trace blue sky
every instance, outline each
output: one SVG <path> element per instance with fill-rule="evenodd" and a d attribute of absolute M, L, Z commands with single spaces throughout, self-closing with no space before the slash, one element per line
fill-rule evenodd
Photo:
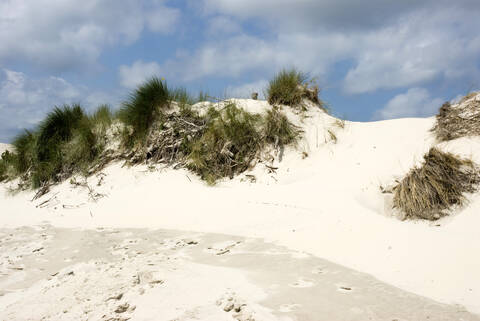
<path fill-rule="evenodd" d="M 247 97 L 251 91 L 262 92 L 273 75 L 281 69 L 294 66 L 316 78 L 322 90 L 321 96 L 328 104 L 334 114 L 357 122 L 404 117 L 426 117 L 435 114 L 441 104 L 480 87 L 480 1 L 476 0 L 290 0 L 179 0 L 175 1 L 151 0 L 0 0 L 0 142 L 8 142 L 24 128 L 33 128 L 53 107 L 79 101 L 88 111 L 105 102 L 116 108 L 132 89 L 148 77 L 155 75 L 166 78 L 169 84 L 183 86 L 193 93 L 203 90 L 217 97 Z"/>

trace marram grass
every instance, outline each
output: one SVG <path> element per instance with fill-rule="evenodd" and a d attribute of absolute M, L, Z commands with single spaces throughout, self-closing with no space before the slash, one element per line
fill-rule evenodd
<path fill-rule="evenodd" d="M 413 168 L 394 188 L 394 207 L 400 210 L 404 213 L 406 218 L 417 218 L 429 220 L 436 220 L 444 216 L 448 215 L 448 210 L 455 206 L 462 206 L 465 202 L 465 193 L 476 191 L 477 187 L 480 182 L 480 175 L 477 167 L 471 160 L 459 158 L 453 154 L 444 152 L 434 147 L 424 156 L 424 161 L 421 166 Z"/>

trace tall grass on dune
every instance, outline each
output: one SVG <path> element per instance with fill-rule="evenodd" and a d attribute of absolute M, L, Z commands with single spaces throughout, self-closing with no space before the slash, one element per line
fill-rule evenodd
<path fill-rule="evenodd" d="M 450 153 L 446 153 L 434 147 L 424 156 L 424 163 L 419 167 L 413 168 L 394 188 L 394 208 L 397 208 L 403 212 L 406 218 L 417 218 L 429 220 L 436 220 L 448 214 L 447 210 L 454 206 L 462 206 L 465 201 L 465 193 L 469 193 L 476 191 L 480 180 L 480 175 L 477 166 L 470 160 L 466 159 L 462 159 Z"/>
<path fill-rule="evenodd" d="M 130 127 L 130 132 L 125 137 L 124 142 L 127 147 L 133 147 L 134 143 L 142 145 L 145 138 L 151 125 L 162 113 L 162 111 L 169 108 L 169 102 L 171 95 L 168 89 L 166 82 L 155 77 L 153 77 L 137 88 L 123 104 L 118 114 L 119 119 L 127 126 Z M 182 93 L 177 92 L 177 96 Z"/>
<path fill-rule="evenodd" d="M 89 115 L 77 104 L 55 107 L 45 118 L 35 130 L 25 132 L 16 137 L 13 143 L 15 150 L 13 154 L 6 153 L 0 161 L 0 180 L 21 177 L 22 187 L 27 183 L 30 187 L 37 188 L 61 181 L 76 173 L 88 175 L 102 167 L 115 158 L 125 158 L 132 164 L 144 161 L 161 163 L 188 168 L 210 184 L 214 184 L 219 179 L 234 176 L 250 168 L 261 159 L 266 145 L 272 145 L 277 148 L 294 143 L 301 133 L 277 107 L 261 115 L 250 113 L 230 102 L 210 107 L 206 112 L 203 105 L 198 109 L 191 106 L 198 101 L 187 93 L 185 88 L 168 88 L 165 81 L 152 77 L 133 91 L 115 115 L 107 105 L 102 105 Z M 285 71 L 286 78 L 293 78 L 296 85 L 304 82 L 304 75 L 295 71 L 291 74 Z M 107 150 L 105 146 L 116 146 L 116 136 L 120 131 L 122 147 L 117 151 Z M 197 99 L 202 100 L 208 99 L 208 95 L 201 93 Z M 113 144 L 109 145 L 111 139 Z"/>
<path fill-rule="evenodd" d="M 90 117 L 90 119 L 94 127 L 98 127 L 103 131 L 110 126 L 114 118 L 114 115 L 109 105 L 103 104 L 98 107 L 93 113 Z"/>
<path fill-rule="evenodd" d="M 92 131 L 90 120 L 79 104 L 75 104 L 71 106 L 65 105 L 61 108 L 57 107 L 43 120 L 38 129 L 38 138 L 36 146 L 36 162 L 32 177 L 32 182 L 34 187 L 38 187 L 46 183 L 51 180 L 58 181 L 68 176 L 76 170 L 85 168 L 93 160 L 96 155 L 95 142 L 95 136 Z"/>
<path fill-rule="evenodd" d="M 9 178 L 21 176 L 24 182 L 28 182 L 34 189 L 49 183 L 61 181 L 75 172 L 81 172 L 86 170 L 98 155 L 100 151 L 96 135 L 93 129 L 95 125 L 109 122 L 111 114 L 106 108 L 99 108 L 92 116 L 88 116 L 79 104 L 56 107 L 49 113 L 36 129 L 32 131 L 25 131 L 17 136 L 13 141 L 14 151 L 13 156 L 9 158 L 9 163 L 15 170 L 9 172 Z"/>

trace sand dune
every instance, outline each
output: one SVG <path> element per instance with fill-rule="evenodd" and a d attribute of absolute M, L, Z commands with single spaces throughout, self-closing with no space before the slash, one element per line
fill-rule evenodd
<path fill-rule="evenodd" d="M 444 319 L 473 320 L 477 317 L 463 311 L 480 314 L 480 257 L 480 237 L 477 230 L 480 225 L 480 194 L 469 195 L 469 205 L 434 223 L 421 221 L 398 221 L 389 207 L 390 196 L 381 192 L 380 187 L 392 183 L 421 161 L 424 153 L 436 143 L 430 131 L 434 123 L 434 118 L 392 120 L 367 123 L 346 122 L 343 128 L 336 120 L 319 109 L 310 108 L 305 118 L 288 111 L 289 118 L 305 130 L 304 138 L 296 149 L 289 147 L 273 164 L 277 171 L 258 163 L 253 170 L 231 180 L 224 180 L 214 187 L 209 187 L 191 172 L 157 166 L 155 170 L 148 166 L 122 167 L 123 163 L 114 163 L 86 181 L 93 190 L 66 182 L 54 187 L 48 194 L 32 202 L 34 192 L 22 192 L 9 197 L 8 185 L 1 185 L 0 224 L 6 233 L 16 234 L 14 228 L 47 224 L 60 228 L 95 229 L 99 227 L 166 229 L 190 232 L 185 235 L 190 238 L 199 233 L 220 233 L 244 239 L 260 239 L 311 258 L 326 260 L 324 264 L 337 264 L 342 273 L 361 274 L 356 280 L 371 293 L 353 291 L 344 295 L 355 297 L 348 313 L 340 314 L 341 302 L 331 303 L 333 292 L 321 292 L 316 275 L 301 275 L 296 279 L 285 278 L 285 284 L 291 285 L 281 297 L 294 297 L 303 290 L 315 288 L 310 299 L 322 306 L 328 303 L 334 307 L 331 320 L 364 320 L 367 315 L 375 319 L 420 320 L 425 316 L 425 303 L 434 312 L 443 311 Z M 271 304 L 275 292 L 262 293 L 267 287 L 268 272 L 262 271 L 255 282 L 247 278 L 235 286 L 256 293 L 250 303 L 262 317 L 255 320 L 285 320 L 300 316 L 298 320 L 317 320 L 305 303 L 289 302 Z M 190 320 L 197 316 L 201 319 L 232 320 L 233 316 L 212 306 L 209 301 L 230 295 L 221 287 L 211 298 L 204 290 L 206 298 L 186 300 L 190 309 L 199 308 L 195 313 L 182 310 L 185 314 L 166 314 L 160 319 Z M 219 272 L 208 265 L 216 265 L 204 257 L 176 265 L 184 273 L 198 276 L 199 287 L 208 285 L 205 275 L 232 278 L 243 278 L 251 272 Z M 5 307 L 7 301 L 26 305 L 33 304 L 36 293 L 52 281 L 38 279 L 37 283 L 25 284 L 20 290 L 5 293 L 0 302 Z M 479 137 L 459 139 L 437 145 L 442 149 L 468 156 L 480 163 L 480 141 Z M 161 313 L 154 309 L 156 294 L 148 299 L 136 301 L 125 308 L 132 320 L 149 320 L 153 313 Z M 383 301 L 391 309 L 382 314 L 383 305 L 371 310 L 357 310 L 368 306 L 369 295 L 377 297 L 388 287 L 393 301 Z M 72 284 L 58 281 L 60 292 L 51 295 L 70 294 L 81 287 L 82 279 Z M 257 111 L 269 107 L 264 101 L 237 100 L 244 108 Z M 9 273 L 3 281 L 18 284 L 29 278 L 29 273 Z M 170 294 L 177 298 L 191 295 L 184 281 L 177 280 L 178 291 Z M 357 287 L 327 276 L 327 281 L 347 289 Z M 81 271 L 95 268 L 95 263 L 85 259 L 78 267 Z M 251 271 L 256 260 L 263 260 L 267 253 L 240 268 Z M 409 304 L 401 305 L 394 301 L 403 296 L 410 298 Z M 59 308 L 45 304 L 45 311 L 59 313 Z M 16 315 L 15 307 L 8 305 L 9 317 Z M 132 262 L 132 266 L 145 265 L 146 261 Z M 439 314 L 427 314 L 436 320 L 442 319 Z M 102 273 L 108 268 L 108 260 L 101 268 Z M 29 240 L 22 246 L 31 251 Z M 249 300 L 248 296 L 239 296 L 239 300 Z M 344 294 L 337 287 L 335 295 Z M 456 310 L 465 315 L 450 314 Z M 350 317 L 356 310 L 359 317 Z M 245 174 L 256 177 L 254 182 Z M 40 239 L 36 246 L 43 246 Z M 308 314 L 296 314 L 299 310 Z M 150 255 L 141 260 L 152 259 Z"/>

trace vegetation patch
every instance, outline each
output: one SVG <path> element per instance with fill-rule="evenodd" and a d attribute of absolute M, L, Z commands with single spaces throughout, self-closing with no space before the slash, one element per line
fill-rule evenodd
<path fill-rule="evenodd" d="M 0 162 L 2 181 L 18 177 L 22 178 L 19 187 L 28 186 L 36 188 L 61 181 L 77 172 L 86 173 L 101 153 L 106 140 L 104 137 L 100 139 L 112 122 L 112 114 L 107 106 L 100 106 L 93 115 L 87 115 L 79 104 L 56 107 L 46 117 L 34 131 L 25 131 L 16 137 L 13 142 L 15 153 L 5 153 Z"/>
<path fill-rule="evenodd" d="M 445 103 L 440 107 L 439 112 L 436 116 L 436 123 L 432 130 L 439 141 L 446 141 L 462 137 L 471 136 L 476 136 L 480 135 L 480 100 L 475 99 L 479 93 L 472 93 L 463 98 L 458 105 L 453 105 L 448 102 Z"/>
<path fill-rule="evenodd" d="M 264 138 L 267 143 L 273 144 L 275 148 L 284 146 L 295 142 L 301 134 L 301 130 L 296 126 L 292 124 L 284 114 L 274 107 L 273 109 L 267 111 L 264 120 Z"/>
<path fill-rule="evenodd" d="M 154 77 L 138 88 L 131 94 L 127 101 L 124 102 L 118 114 L 119 119 L 126 125 L 126 131 L 124 135 L 124 143 L 126 147 L 130 148 L 136 145 L 143 146 L 145 137 L 147 136 L 149 129 L 155 120 L 162 116 L 164 111 L 170 107 L 169 102 L 173 95 L 181 96 L 180 92 L 171 93 L 168 89 L 166 82 Z"/>
<path fill-rule="evenodd" d="M 284 69 L 274 76 L 274 77 L 269 83 L 267 90 L 267 96 L 269 104 L 274 105 L 287 105 L 293 107 L 300 107 L 303 99 L 307 99 L 321 106 L 322 104 L 318 97 L 319 91 L 318 87 L 310 79 L 310 82 L 306 74 L 295 69 L 284 70 Z"/>
<path fill-rule="evenodd" d="M 394 208 L 397 208 L 403 212 L 406 218 L 417 218 L 429 220 L 436 220 L 444 216 L 448 215 L 447 210 L 454 206 L 462 206 L 465 201 L 464 193 L 470 193 L 475 192 L 480 181 L 480 175 L 477 166 L 470 160 L 460 158 L 450 153 L 443 152 L 436 148 L 431 148 L 429 152 L 424 156 L 424 163 L 419 167 L 413 168 L 394 188 Z"/>
<path fill-rule="evenodd" d="M 152 78 L 137 88 L 122 105 L 118 113 L 114 115 L 107 105 L 101 105 L 92 115 L 86 114 L 80 105 L 56 107 L 46 117 L 35 130 L 22 133 L 14 141 L 15 153 L 5 152 L 0 161 L 0 181 L 20 177 L 22 182 L 19 186 L 43 187 L 46 191 L 49 185 L 66 179 L 76 173 L 81 173 L 87 176 L 97 171 L 114 159 L 122 158 L 133 164 L 141 162 L 160 163 L 188 168 L 210 184 L 214 184 L 219 178 L 232 177 L 250 168 L 261 159 L 268 145 L 276 149 L 296 142 L 301 133 L 300 129 L 292 124 L 279 108 L 275 107 L 264 114 L 254 114 L 241 109 L 231 102 L 210 105 L 207 110 L 191 107 L 197 101 L 191 97 L 184 88 L 169 89 L 164 81 L 157 78 Z M 208 97 L 202 94 L 198 99 L 203 100 Z"/>

